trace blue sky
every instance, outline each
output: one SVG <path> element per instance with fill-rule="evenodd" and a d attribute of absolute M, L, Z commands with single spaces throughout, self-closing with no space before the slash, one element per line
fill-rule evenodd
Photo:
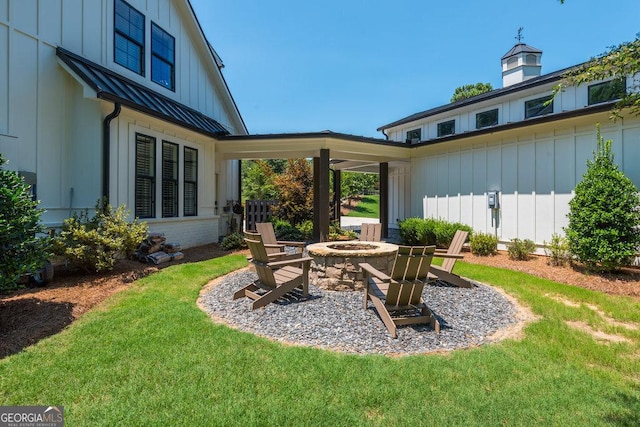
<path fill-rule="evenodd" d="M 207 37 L 225 63 L 223 72 L 250 133 L 314 132 L 325 130 L 383 138 L 376 128 L 411 114 L 448 103 L 455 88 L 468 83 L 489 82 L 496 88 L 502 87 L 500 59 L 516 42 L 517 28 L 524 27 L 523 42 L 543 51 L 542 70 L 543 74 L 583 62 L 624 41 L 631 41 L 640 30 L 640 0 L 567 0 L 563 6 L 556 0 L 490 0 L 429 1 L 425 0 L 324 0 L 320 1 L 290 0 L 190 0 Z"/>

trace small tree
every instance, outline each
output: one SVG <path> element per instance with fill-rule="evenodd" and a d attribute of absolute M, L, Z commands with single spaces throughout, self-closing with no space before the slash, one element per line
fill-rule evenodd
<path fill-rule="evenodd" d="M 620 171 L 614 161 L 611 149 L 612 140 L 604 140 L 597 125 L 597 149 L 592 160 L 587 160 L 587 169 L 581 182 L 576 186 L 574 198 L 570 201 L 569 224 L 565 230 L 570 252 L 589 268 L 594 269 L 599 268 L 605 271 L 612 271 L 629 264 L 632 257 L 637 251 L 640 244 L 640 198 L 633 182 Z"/>
<path fill-rule="evenodd" d="M 454 102 L 473 97 L 493 90 L 492 84 L 488 83 L 482 83 L 480 82 L 475 84 L 469 84 L 461 86 L 455 89 L 454 93 L 451 98 L 450 102 Z"/>
<path fill-rule="evenodd" d="M 43 265 L 48 255 L 48 239 L 36 236 L 44 231 L 40 221 L 40 216 L 45 211 L 37 208 L 38 202 L 32 200 L 30 188 L 16 172 L 3 169 L 2 166 L 8 162 L 4 158 L 0 153 L 0 290 L 15 288 L 19 278 L 26 273 L 32 272 Z"/>
<path fill-rule="evenodd" d="M 289 159 L 285 171 L 274 178 L 274 183 L 278 193 L 278 200 L 277 204 L 273 209 L 275 216 L 281 219 L 289 221 L 292 225 L 297 225 L 308 219 L 312 219 L 313 211 L 313 175 L 311 167 L 309 163 L 306 159 Z"/>

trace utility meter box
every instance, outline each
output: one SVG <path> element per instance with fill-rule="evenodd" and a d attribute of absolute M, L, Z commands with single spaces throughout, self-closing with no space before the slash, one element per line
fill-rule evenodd
<path fill-rule="evenodd" d="M 499 200 L 498 196 L 499 192 L 497 191 L 489 191 L 487 196 L 488 206 L 489 209 L 498 209 L 499 207 Z"/>

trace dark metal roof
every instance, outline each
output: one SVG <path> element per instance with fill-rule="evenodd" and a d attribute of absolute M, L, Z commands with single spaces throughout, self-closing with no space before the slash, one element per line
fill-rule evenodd
<path fill-rule="evenodd" d="M 564 73 L 575 66 L 573 66 L 521 82 L 507 87 L 494 90 L 486 93 L 420 112 L 411 115 L 380 127 L 376 130 L 380 131 L 428 117 L 460 108 L 513 93 L 561 80 Z"/>
<path fill-rule="evenodd" d="M 517 54 L 522 53 L 535 53 L 540 54 L 543 52 L 540 50 L 532 47 L 523 43 L 518 43 L 511 48 L 501 59 L 505 59 Z"/>
<path fill-rule="evenodd" d="M 62 48 L 58 47 L 56 51 L 57 56 L 68 66 L 89 86 L 96 91 L 98 98 L 108 100 L 119 103 L 127 107 L 170 122 L 206 135 L 217 137 L 231 134 L 228 130 L 214 119 L 207 116 L 198 111 L 164 96 L 152 90 L 130 80 L 110 70 Z"/>
<path fill-rule="evenodd" d="M 265 140 L 286 139 L 303 139 L 326 138 L 334 138 L 352 141 L 395 146 L 399 145 L 400 142 L 383 139 L 335 132 L 328 130 L 317 132 L 288 133 L 272 134 L 261 134 L 239 135 L 229 135 L 218 139 L 223 140 L 252 140 L 261 139 Z"/>

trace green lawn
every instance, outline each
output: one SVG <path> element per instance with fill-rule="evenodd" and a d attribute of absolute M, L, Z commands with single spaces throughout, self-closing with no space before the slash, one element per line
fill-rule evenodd
<path fill-rule="evenodd" d="M 540 319 L 527 327 L 525 339 L 443 354 L 396 358 L 339 354 L 311 348 L 285 346 L 214 323 L 194 304 L 202 285 L 210 279 L 246 265 L 244 256 L 235 255 L 203 262 L 173 266 L 136 282 L 127 290 L 114 295 L 106 304 L 88 313 L 57 336 L 50 337 L 20 353 L 0 361 L 0 405 L 64 405 L 67 426 L 108 425 L 294 425 L 352 426 L 357 425 L 629 425 L 640 425 L 640 331 L 609 325 L 586 304 L 594 305 L 618 321 L 640 324 L 640 303 L 629 298 L 611 296 L 495 268 L 458 263 L 456 272 L 499 286 L 531 308 Z M 626 337 L 631 342 L 606 344 L 566 325 L 567 320 L 582 321 L 601 331 Z M 559 297 L 582 305 L 574 308 L 557 301 Z"/>
<path fill-rule="evenodd" d="M 368 196 L 363 196 L 357 204 L 355 204 L 354 209 L 346 216 L 356 217 L 379 218 L 380 214 L 379 207 L 379 195 L 366 195 Z"/>

